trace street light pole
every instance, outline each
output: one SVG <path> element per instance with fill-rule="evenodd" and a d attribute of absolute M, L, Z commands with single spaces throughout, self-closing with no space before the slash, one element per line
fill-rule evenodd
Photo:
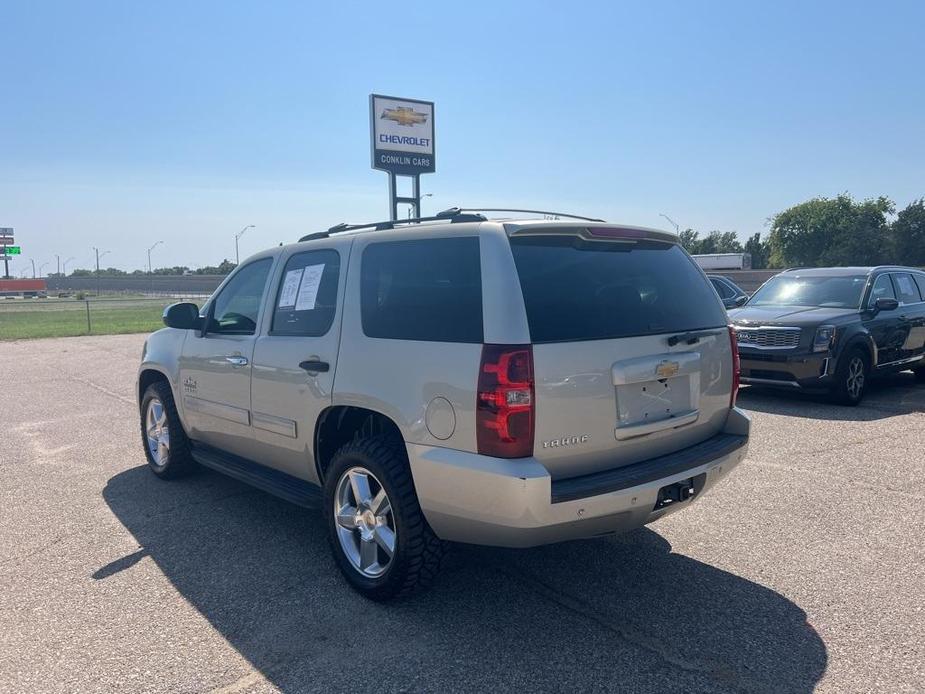
<path fill-rule="evenodd" d="M 147 249 L 148 263 L 148 270 L 149 276 L 153 271 L 151 260 L 151 253 L 154 248 L 163 243 L 161 239 L 153 245 Z"/>
<path fill-rule="evenodd" d="M 57 270 L 56 275 L 60 275 L 61 264 L 60 259 L 60 255 L 56 254 L 55 257 L 56 257 L 57 265 Z"/>
<path fill-rule="evenodd" d="M 99 296 L 101 292 L 100 267 L 99 262 L 101 257 L 104 257 L 110 251 L 105 251 L 101 254 L 99 249 L 97 247 L 93 247 L 96 257 L 96 265 L 97 287 L 97 296 Z"/>
<path fill-rule="evenodd" d="M 421 212 L 420 205 L 420 200 L 426 197 L 433 197 L 433 193 L 429 193 L 420 195 L 419 199 L 417 212 L 419 217 L 423 217 L 423 213 Z M 408 212 L 408 219 L 412 219 L 412 211 L 413 207 L 409 205 Z"/>
<path fill-rule="evenodd" d="M 239 232 L 235 236 L 236 265 L 240 264 L 239 263 L 239 253 L 238 242 L 241 237 L 245 233 L 247 229 L 256 227 L 252 224 L 246 226 Z"/>
<path fill-rule="evenodd" d="M 69 262 L 75 259 L 73 256 L 65 260 L 63 264 L 63 269 L 65 276 L 66 274 L 66 267 Z"/>
<path fill-rule="evenodd" d="M 666 219 L 675 229 L 677 234 L 680 235 L 680 232 L 679 225 L 666 215 L 660 212 L 660 216 Z"/>
<path fill-rule="evenodd" d="M 151 258 L 151 251 L 155 248 L 164 242 L 160 240 L 153 245 L 147 249 L 148 263 L 149 285 L 149 292 L 153 293 L 153 270 Z"/>
<path fill-rule="evenodd" d="M 35 263 L 34 259 L 30 259 L 32 265 L 32 269 L 33 279 L 36 279 L 36 274 Z"/>
<path fill-rule="evenodd" d="M 38 271 L 39 277 L 43 277 L 42 273 L 44 268 L 48 265 L 50 261 L 47 261 L 39 266 L 39 270 Z"/>

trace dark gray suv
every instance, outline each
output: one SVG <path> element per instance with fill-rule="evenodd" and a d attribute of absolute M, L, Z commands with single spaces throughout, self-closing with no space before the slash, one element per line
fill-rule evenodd
<path fill-rule="evenodd" d="M 742 382 L 748 384 L 830 392 L 836 401 L 848 405 L 856 405 L 862 400 L 870 375 L 913 369 L 920 381 L 925 379 L 925 271 L 909 267 L 887 266 L 879 267 L 824 268 L 789 270 L 772 277 L 755 293 L 744 307 L 728 312 L 737 331 L 742 371 Z"/>

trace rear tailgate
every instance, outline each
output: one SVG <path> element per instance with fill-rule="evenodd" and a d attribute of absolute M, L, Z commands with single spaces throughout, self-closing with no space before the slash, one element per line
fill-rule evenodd
<path fill-rule="evenodd" d="M 646 235 L 634 230 L 622 237 L 618 228 L 599 228 L 533 232 L 528 230 L 513 232 L 510 241 L 524 297 L 533 345 L 536 405 L 534 455 L 558 479 L 619 467 L 687 448 L 711 437 L 722 429 L 728 415 L 733 377 L 732 353 L 724 307 L 702 272 L 679 246 L 664 235 Z"/>

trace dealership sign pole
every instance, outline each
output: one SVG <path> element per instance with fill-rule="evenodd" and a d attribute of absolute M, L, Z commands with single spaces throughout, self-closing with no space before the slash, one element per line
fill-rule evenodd
<path fill-rule="evenodd" d="M 390 219 L 398 220 L 398 204 L 403 203 L 412 205 L 415 217 L 420 217 L 420 174 L 435 172 L 434 123 L 434 103 L 425 101 L 372 94 L 370 100 L 371 157 L 373 169 L 386 171 L 389 177 Z M 402 197 L 397 195 L 397 179 L 400 175 L 412 178 L 412 197 Z"/>
<path fill-rule="evenodd" d="M 4 262 L 4 278 L 9 280 L 9 260 L 11 255 L 20 254 L 20 248 L 12 245 L 14 243 L 13 232 L 13 228 L 0 228 L 0 255 Z"/>

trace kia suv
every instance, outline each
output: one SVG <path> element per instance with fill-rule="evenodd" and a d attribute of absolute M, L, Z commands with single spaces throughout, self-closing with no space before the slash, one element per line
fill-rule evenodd
<path fill-rule="evenodd" d="M 769 279 L 743 307 L 729 312 L 737 333 L 742 363 L 742 381 L 747 384 L 830 393 L 834 401 L 847 405 L 858 405 L 863 398 L 871 376 L 912 369 L 920 381 L 925 380 L 925 272 L 914 268 L 886 266 L 787 270 Z"/>
<path fill-rule="evenodd" d="M 200 463 L 296 503 L 322 509 L 336 562 L 352 587 L 378 601 L 414 591 L 434 579 L 447 541 L 511 547 L 525 547 L 630 530 L 689 506 L 744 460 L 750 421 L 736 406 L 738 367 L 736 343 L 721 302 L 705 276 L 672 234 L 583 218 L 491 220 L 479 212 L 453 209 L 431 218 L 353 226 L 343 224 L 252 256 L 233 271 L 201 309 L 190 303 L 173 304 L 164 313 L 165 328 L 148 337 L 137 378 L 142 444 L 152 472 L 165 480 L 184 475 Z"/>

